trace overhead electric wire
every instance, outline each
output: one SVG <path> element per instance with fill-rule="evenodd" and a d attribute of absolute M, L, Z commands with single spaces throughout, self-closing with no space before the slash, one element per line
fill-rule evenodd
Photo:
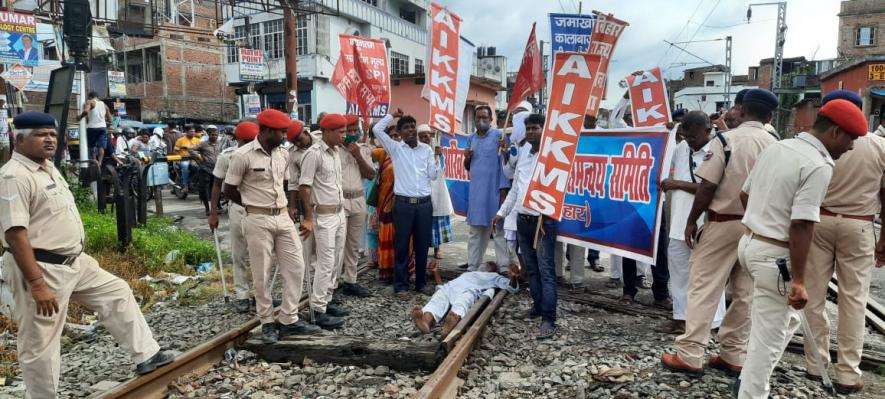
<path fill-rule="evenodd" d="M 711 9 L 704 19 L 699 25 L 688 41 L 690 42 L 693 41 L 697 34 L 707 21 L 716 9 L 721 2 L 721 0 L 717 0 L 717 1 Z M 672 61 L 673 62 L 677 62 L 682 53 L 678 53 Z M 687 52 L 684 48 L 682 52 Z"/>
<path fill-rule="evenodd" d="M 686 28 L 705 0 L 699 0 L 697 5 L 692 13 L 677 35 L 675 36 L 673 40 L 678 40 Z M 657 64 L 660 65 L 665 58 L 669 53 L 671 47 L 668 47 L 665 52 L 658 61 Z"/>

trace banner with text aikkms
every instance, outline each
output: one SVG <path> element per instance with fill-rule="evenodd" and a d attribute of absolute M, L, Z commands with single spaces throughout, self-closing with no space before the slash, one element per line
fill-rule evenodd
<path fill-rule="evenodd" d="M 668 234 L 659 230 L 663 204 L 659 186 L 660 181 L 667 178 L 674 138 L 664 126 L 651 128 L 586 130 L 581 132 L 576 155 L 569 177 L 559 230 L 559 240 L 640 261 L 654 264 L 658 234 Z M 463 167 L 463 152 L 469 136 L 443 135 L 440 142 L 446 159 L 445 170 L 449 191 L 456 214 L 464 216 L 466 212 L 469 176 Z"/>

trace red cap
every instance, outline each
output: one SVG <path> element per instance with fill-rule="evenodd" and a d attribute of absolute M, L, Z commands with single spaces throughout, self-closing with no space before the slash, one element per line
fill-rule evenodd
<path fill-rule="evenodd" d="M 326 114 L 319 124 L 322 129 L 328 129 L 332 130 L 346 127 L 348 123 L 347 119 L 344 115 L 332 113 L 334 114 Z"/>
<path fill-rule="evenodd" d="M 359 116 L 351 114 L 347 114 L 346 116 L 345 114 L 346 122 L 347 126 L 351 126 L 356 125 L 359 123 Z"/>
<path fill-rule="evenodd" d="M 840 99 L 836 99 L 828 102 L 819 110 L 818 115 L 823 116 L 831 120 L 842 130 L 852 135 L 859 137 L 866 135 L 868 132 L 868 127 L 866 119 L 862 111 L 856 105 L 846 100 Z"/>
<path fill-rule="evenodd" d="M 292 143 L 298 135 L 302 133 L 304 125 L 300 120 L 293 120 L 290 125 L 287 131 L 287 140 Z"/>
<path fill-rule="evenodd" d="M 274 129 L 285 129 L 289 127 L 291 121 L 287 115 L 279 110 L 272 109 L 268 109 L 261 112 L 257 116 L 257 121 L 260 126 L 262 126 Z"/>
<path fill-rule="evenodd" d="M 239 123 L 236 127 L 235 132 L 235 137 L 240 140 L 250 141 L 255 139 L 259 132 L 259 127 L 256 123 L 249 121 L 244 121 Z"/>

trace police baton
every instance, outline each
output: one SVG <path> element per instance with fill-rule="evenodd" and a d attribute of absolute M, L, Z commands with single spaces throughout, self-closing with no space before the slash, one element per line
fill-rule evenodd
<path fill-rule="evenodd" d="M 804 331 L 805 344 L 809 346 L 810 350 L 814 353 L 816 362 L 821 373 L 822 381 L 823 386 L 831 393 L 835 393 L 834 387 L 828 373 L 828 363 L 818 351 L 817 344 L 812 333 L 812 330 L 807 320 L 804 309 L 798 312 L 800 321 Z"/>
<path fill-rule="evenodd" d="M 224 297 L 224 302 L 229 304 L 230 298 L 226 286 L 226 282 L 224 272 L 221 251 L 217 231 L 217 229 L 213 229 L 212 232 L 213 232 L 214 240 L 218 262 L 219 272 L 220 272 L 223 291 Z"/>

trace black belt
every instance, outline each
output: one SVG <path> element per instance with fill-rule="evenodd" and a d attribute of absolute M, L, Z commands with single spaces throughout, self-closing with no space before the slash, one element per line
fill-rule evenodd
<path fill-rule="evenodd" d="M 38 249 L 34 248 L 33 251 L 36 261 L 45 263 L 63 265 L 69 266 L 80 256 L 78 255 L 70 256 L 58 254 L 48 251 L 42 249 Z M 3 247 L 5 251 L 12 253 L 11 249 Z"/>
<path fill-rule="evenodd" d="M 431 201 L 431 196 L 417 197 L 411 197 L 396 195 L 395 197 L 396 201 L 401 202 L 412 204 L 419 204 Z"/>
<path fill-rule="evenodd" d="M 523 219 L 530 220 L 536 220 L 541 216 L 535 215 L 534 215 L 518 213 L 518 217 Z"/>

